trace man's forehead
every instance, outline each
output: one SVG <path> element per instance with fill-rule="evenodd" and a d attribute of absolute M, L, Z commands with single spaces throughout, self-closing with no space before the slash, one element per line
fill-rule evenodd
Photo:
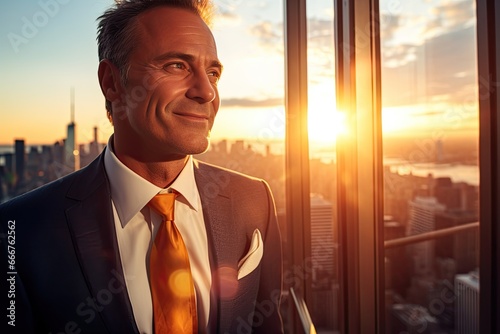
<path fill-rule="evenodd" d="M 171 7 L 167 6 L 159 6 L 147 10 L 139 14 L 136 18 L 137 21 L 147 25 L 148 24 L 159 24 L 167 26 L 173 26 L 185 28 L 202 28 L 210 31 L 210 29 L 199 15 L 192 11 L 184 8 Z"/>
<path fill-rule="evenodd" d="M 137 30 L 143 35 L 149 35 L 155 38 L 159 38 L 163 37 L 175 39 L 177 35 L 183 38 L 186 36 L 206 38 L 209 41 L 214 43 L 214 39 L 210 29 L 198 15 L 185 9 L 165 7 L 152 9 L 141 14 L 137 17 L 135 22 Z"/>

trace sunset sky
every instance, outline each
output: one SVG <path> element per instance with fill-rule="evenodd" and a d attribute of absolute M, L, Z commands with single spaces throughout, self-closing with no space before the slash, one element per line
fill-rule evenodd
<path fill-rule="evenodd" d="M 24 138 L 28 144 L 52 143 L 65 137 L 65 129 L 70 117 L 70 89 L 74 86 L 78 140 L 84 143 L 91 140 L 93 126 L 99 126 L 100 141 L 105 141 L 113 131 L 105 116 L 104 103 L 97 80 L 96 18 L 114 2 L 110 0 L 52 0 L 30 1 L 0 2 L 0 72 L 0 87 L 2 94 L 0 101 L 0 144 L 12 144 L 15 138 Z M 477 107 L 475 67 L 475 31 L 472 1 L 432 0 L 408 3 L 385 0 L 381 2 L 382 24 L 384 127 L 387 133 L 405 133 L 433 128 L 460 131 L 477 127 Z M 213 139 L 230 138 L 278 139 L 284 136 L 284 115 L 283 2 L 273 0 L 216 0 L 218 11 L 213 30 L 219 49 L 219 56 L 225 68 L 219 87 L 222 103 L 213 131 Z M 333 35 L 331 1 L 317 0 L 308 2 L 309 32 L 309 107 L 312 139 L 327 140 L 332 134 L 332 124 L 340 124 L 343 116 L 335 113 Z"/>

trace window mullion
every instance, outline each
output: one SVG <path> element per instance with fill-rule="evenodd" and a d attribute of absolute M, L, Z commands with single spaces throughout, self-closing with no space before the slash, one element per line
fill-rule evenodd
<path fill-rule="evenodd" d="M 487 0 L 477 0 L 477 25 L 479 98 L 480 140 L 480 267 L 480 333 L 497 333 L 500 329 L 500 296 L 498 283 L 500 279 L 500 270 L 498 264 L 500 257 L 500 249 L 497 245 L 500 238 L 499 222 L 500 218 L 500 208 L 498 204 L 500 196 L 500 185 L 498 171 L 500 164 L 500 137 L 498 133 L 500 119 L 498 115 L 500 99 L 500 91 L 497 86 L 500 81 L 500 22 L 500 6 L 495 2 Z"/>
<path fill-rule="evenodd" d="M 311 273 L 305 272 L 307 259 L 311 258 L 310 192 L 309 157 L 309 148 L 307 128 L 307 35 L 306 0 L 285 0 L 285 76 L 286 139 L 285 163 L 286 183 L 286 215 L 288 234 L 289 255 L 293 269 L 293 274 L 305 278 L 300 280 L 300 286 L 295 288 L 303 295 L 307 303 L 310 304 L 311 292 L 311 285 L 306 282 Z M 296 317 L 296 312 L 292 312 L 295 318 L 294 327 L 299 325 Z"/>
<path fill-rule="evenodd" d="M 379 36 L 377 21 L 378 13 L 376 0 L 359 0 L 357 1 L 338 1 L 337 38 L 338 79 L 338 108 L 346 113 L 349 127 L 349 134 L 339 141 L 337 151 L 339 162 L 337 171 L 339 183 L 339 221 L 342 237 L 342 257 L 343 261 L 346 322 L 346 333 L 373 333 L 375 328 L 380 333 L 384 333 L 383 308 L 383 298 L 380 286 L 383 282 L 383 239 L 381 228 L 383 216 L 383 175 L 381 141 L 380 76 Z"/>

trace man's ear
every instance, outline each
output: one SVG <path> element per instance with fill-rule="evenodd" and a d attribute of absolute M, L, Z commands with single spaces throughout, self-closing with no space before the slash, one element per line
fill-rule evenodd
<path fill-rule="evenodd" d="M 120 71 L 112 62 L 107 59 L 104 59 L 100 61 L 98 69 L 98 77 L 101 89 L 102 92 L 106 100 L 113 102 L 119 99 L 122 88 L 121 83 Z"/>

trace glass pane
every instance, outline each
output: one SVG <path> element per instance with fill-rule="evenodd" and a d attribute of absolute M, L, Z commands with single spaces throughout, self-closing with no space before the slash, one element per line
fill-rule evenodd
<path fill-rule="evenodd" d="M 45 184 L 88 164 L 99 154 L 112 131 L 104 107 L 104 101 L 97 80 L 97 68 L 96 19 L 113 1 L 74 2 L 41 2 L 19 1 L 0 4 L 0 33 L 6 37 L 0 41 L 1 58 L 0 71 L 0 86 L 4 93 L 0 102 L 0 202 Z"/>
<path fill-rule="evenodd" d="M 274 195 L 283 246 L 284 278 L 289 276 L 287 270 L 290 262 L 286 255 L 287 235 L 285 213 L 284 139 L 285 133 L 284 80 L 283 1 L 264 2 L 256 0 L 214 0 L 218 10 L 212 31 L 217 43 L 219 56 L 224 66 L 224 72 L 218 86 L 222 104 L 212 131 L 212 143 L 209 151 L 196 157 L 201 160 L 257 177 L 262 178 L 267 181 Z M 289 296 L 285 288 L 282 303 L 282 315 L 285 328 L 289 324 L 290 312 L 294 312 L 289 303 Z"/>
<path fill-rule="evenodd" d="M 210 150 L 197 157 L 202 160 L 265 179 L 269 183 L 274 195 L 277 208 L 284 221 L 285 198 L 284 183 L 284 136 L 285 132 L 284 93 L 283 5 L 281 1 L 266 4 L 260 1 L 216 0 L 217 16 L 214 22 L 213 33 L 217 42 L 219 56 L 224 66 L 224 72 L 218 86 L 222 104 L 212 131 L 212 144 Z"/>
<path fill-rule="evenodd" d="M 479 296 L 479 233 L 478 105 L 478 93 L 475 2 L 471 0 L 394 2 L 389 0 L 380 0 L 382 71 L 382 105 L 385 193 L 384 211 L 385 257 L 385 316 L 388 333 L 477 333 Z"/>
<path fill-rule="evenodd" d="M 317 1 L 306 1 L 307 11 L 308 103 L 308 131 L 310 159 L 311 251 L 312 264 L 309 283 L 311 287 L 312 294 L 308 304 L 310 315 L 318 333 L 334 333 L 339 332 L 340 325 L 339 270 L 338 247 L 339 237 L 335 211 L 336 195 L 336 136 L 344 130 L 341 115 L 336 109 L 335 82 L 335 61 L 333 23 L 334 15 L 333 2 L 325 0 Z"/>

